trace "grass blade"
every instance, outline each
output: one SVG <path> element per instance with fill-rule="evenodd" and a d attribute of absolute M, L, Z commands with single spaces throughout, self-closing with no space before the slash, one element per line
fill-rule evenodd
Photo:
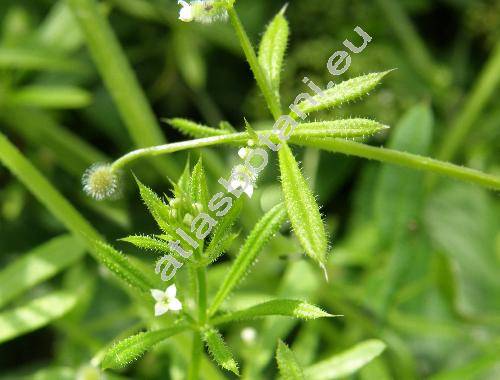
<path fill-rule="evenodd" d="M 53 52 L 16 47 L 0 47 L 0 69 L 17 69 L 47 71 L 80 72 L 85 70 L 84 66 L 77 61 L 71 60 Z"/>
<path fill-rule="evenodd" d="M 19 336 L 40 328 L 59 318 L 71 310 L 76 304 L 78 298 L 76 294 L 60 291 L 62 292 L 56 292 L 43 296 L 32 301 L 23 306 L 4 312 L 0 314 L 0 344 Z"/>
<path fill-rule="evenodd" d="M 69 130 L 60 125 L 46 112 L 39 110 L 22 108 L 8 108 L 0 117 L 11 130 L 15 133 L 19 133 L 35 147 L 46 146 L 56 157 L 56 163 L 73 175 L 81 178 L 82 173 L 93 164 L 97 162 L 109 162 L 110 160 L 107 156 Z"/>
<path fill-rule="evenodd" d="M 68 0 L 68 4 L 84 35 L 88 47 L 99 71 L 106 85 L 112 96 L 131 137 L 138 147 L 147 147 L 162 144 L 166 142 L 154 114 L 142 89 L 111 27 L 100 11 L 96 0 Z M 163 173 L 167 172 L 173 176 L 178 174 L 176 166 L 170 161 L 165 159 L 153 161 L 158 164 Z"/>
<path fill-rule="evenodd" d="M 65 235 L 53 239 L 39 246 L 8 265 L 0 272 L 0 308 L 18 296 L 36 285 L 52 277 L 82 257 L 85 252 L 83 243 L 79 240 L 69 235 Z"/>
<path fill-rule="evenodd" d="M 69 109 L 86 107 L 91 103 L 92 99 L 91 94 L 81 88 L 70 86 L 50 86 L 33 85 L 20 88 L 8 93 L 6 99 L 7 104 L 11 106 L 28 107 L 34 107 L 50 109 Z"/>
<path fill-rule="evenodd" d="M 105 244 L 100 235 L 87 221 L 46 179 L 8 140 L 4 135 L 0 133 L 0 160 L 35 196 L 57 219 L 61 221 L 70 232 L 84 240 L 92 255 L 96 260 L 106 265 L 112 265 L 108 268 L 115 273 L 119 270 L 125 273 L 138 271 L 126 258 L 118 253 L 100 249 L 96 243 L 101 244 Z M 149 288 L 145 289 L 142 281 L 135 283 L 128 283 L 140 291 L 149 291 Z M 129 277 L 129 281 L 134 279 Z M 109 257 L 105 256 L 109 253 Z"/>

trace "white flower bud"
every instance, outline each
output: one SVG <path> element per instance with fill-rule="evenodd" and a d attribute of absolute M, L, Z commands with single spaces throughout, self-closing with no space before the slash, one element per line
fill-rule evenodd
<path fill-rule="evenodd" d="M 192 5 L 182 0 L 178 0 L 178 4 L 182 5 L 182 7 L 179 13 L 179 19 L 184 22 L 191 22 L 193 19 L 193 9 Z"/>
<path fill-rule="evenodd" d="M 188 22 L 195 21 L 208 24 L 220 20 L 226 20 L 228 16 L 227 11 L 228 4 L 227 0 L 196 0 L 189 3 L 183 0 L 179 0 L 178 2 L 182 7 L 179 13 L 179 18 L 181 21 Z"/>

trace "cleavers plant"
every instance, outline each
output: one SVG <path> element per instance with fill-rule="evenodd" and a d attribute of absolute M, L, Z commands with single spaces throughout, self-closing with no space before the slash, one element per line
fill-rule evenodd
<path fill-rule="evenodd" d="M 188 227 L 200 211 L 214 216 L 203 160 L 199 159 L 191 171 L 189 161 L 177 182 L 172 182 L 172 194 L 160 196 L 136 178 L 141 198 L 158 226 L 160 233 L 153 235 L 132 235 L 121 239 L 154 255 L 170 255 L 186 269 L 163 284 L 151 268 L 129 259 L 104 241 L 99 234 L 4 137 L 0 136 L 0 160 L 15 173 L 46 206 L 89 248 L 95 258 L 129 286 L 136 301 L 147 306 L 151 316 L 153 312 L 153 297 L 159 287 L 178 290 L 179 294 L 166 290 L 164 299 L 154 299 L 166 306 L 157 318 L 145 318 L 146 330 L 117 341 L 99 352 L 93 362 L 105 369 L 118 369 L 127 365 L 158 344 L 177 335 L 190 332 L 192 343 L 188 379 L 199 379 L 204 358 L 204 345 L 214 361 L 222 368 L 235 374 L 241 374 L 238 362 L 220 331 L 220 325 L 270 316 L 280 316 L 308 320 L 335 316 L 307 302 L 297 299 L 277 298 L 242 309 L 222 311 L 224 303 L 249 272 L 266 245 L 288 221 L 304 252 L 327 273 L 329 242 L 319 205 L 289 145 L 306 146 L 391 163 L 450 177 L 500 191 L 500 179 L 481 172 L 409 153 L 366 145 L 362 140 L 388 128 L 383 124 L 364 118 L 299 122 L 296 113 L 288 113 L 298 124 L 287 140 L 281 139 L 274 129 L 255 129 L 245 120 L 245 131 L 239 132 L 224 122 L 217 129 L 180 118 L 166 120 L 171 126 L 193 139 L 169 144 L 150 146 L 155 139 L 156 125 L 141 97 L 139 103 L 128 110 L 126 101 L 120 103 L 124 112 L 130 115 L 130 123 L 147 124 L 148 133 L 142 137 L 135 129 L 135 137 L 143 147 L 128 153 L 109 164 L 95 164 L 83 176 L 84 191 L 97 200 L 114 196 L 119 189 L 120 174 L 134 160 L 212 146 L 235 146 L 248 150 L 265 147 L 260 138 L 264 136 L 281 147 L 278 154 L 283 203 L 276 204 L 252 228 L 231 264 L 212 299 L 208 297 L 207 267 L 220 259 L 240 234 L 234 228 L 244 206 L 246 196 L 232 198 L 232 208 L 218 220 L 216 226 L 206 238 L 198 239 L 192 256 L 186 257 L 172 248 L 171 242 L 178 239 L 176 230 Z M 272 116 L 277 121 L 283 113 L 280 96 L 280 75 L 288 41 L 289 31 L 284 9 L 277 14 L 264 33 L 257 53 L 254 49 L 231 0 L 208 1 L 182 2 L 182 21 L 198 21 L 207 23 L 229 19 Z M 312 379 L 335 378 L 352 374 L 382 352 L 385 346 L 382 342 L 371 339 L 342 354 L 302 369 L 293 352 L 281 341 L 277 342 L 277 366 L 283 379 Z M 297 106 L 300 111 L 309 115 L 359 99 L 374 89 L 390 71 L 364 75 L 341 83 L 325 91 L 323 97 L 315 96 L 315 106 L 305 100 Z M 104 40 L 92 39 L 92 26 L 85 23 L 93 19 L 98 30 L 104 26 L 92 0 L 68 0 L 78 18 L 97 57 Z M 119 60 L 123 76 L 114 84 L 111 64 L 102 57 L 97 60 L 110 84 L 117 91 L 140 92 L 125 61 Z M 157 167 L 160 171 L 169 167 L 169 161 L 162 161 Z M 183 306 L 173 308 L 173 300 Z M 258 178 L 252 179 L 250 185 L 254 186 Z"/>

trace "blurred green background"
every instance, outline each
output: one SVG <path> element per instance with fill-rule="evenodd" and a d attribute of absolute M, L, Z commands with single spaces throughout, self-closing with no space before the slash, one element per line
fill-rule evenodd
<path fill-rule="evenodd" d="M 353 378 L 366 379 L 500 379 L 500 205 L 498 194 L 448 180 L 434 180 L 425 174 L 307 148 L 297 151 L 305 173 L 313 185 L 331 233 L 330 282 L 324 281 L 321 271 L 301 255 L 296 240 L 286 232 L 273 241 L 230 303 L 245 305 L 260 297 L 284 293 L 316 303 L 332 313 L 345 315 L 335 320 L 302 323 L 275 321 L 254 323 L 259 338 L 253 346 L 241 340 L 240 331 L 247 325 L 232 325 L 225 332 L 238 355 L 256 368 L 253 379 L 276 376 L 272 347 L 278 337 L 288 341 L 304 366 L 372 337 L 386 342 L 388 350 Z M 370 143 L 445 159 L 493 174 L 500 174 L 500 47 L 500 0 L 292 0 L 286 12 L 292 32 L 282 79 L 282 104 L 289 104 L 304 88 L 301 79 L 306 75 L 323 88 L 331 78 L 325 64 L 346 38 L 355 41 L 354 27 L 359 25 L 374 38 L 362 53 L 354 56 L 344 79 L 371 72 L 396 68 L 368 98 L 324 115 L 333 118 L 360 116 L 373 118 L 392 127 L 387 133 L 377 135 Z M 126 172 L 122 197 L 117 201 L 96 202 L 83 195 L 80 176 L 92 163 L 111 161 L 137 146 L 95 66 L 79 27 L 64 1 L 36 0 L 1 0 L 0 5 L 0 129 L 112 244 L 139 258 L 144 256 L 115 240 L 132 233 L 153 233 L 155 228 L 138 197 L 131 176 Z M 0 341 L 0 379 L 72 379 L 108 341 L 139 321 L 142 312 L 83 251 L 62 226 L 4 167 L 0 167 L 0 263 L 2 268 L 56 236 L 55 250 L 66 268 L 20 297 L 12 295 L 14 283 L 0 289 L 0 326 L 7 310 L 61 287 L 84 286 L 83 296 L 63 318 L 33 332 Z M 100 9 L 108 18 L 158 118 L 185 117 L 213 127 L 225 120 L 242 130 L 244 116 L 258 128 L 272 122 L 229 24 L 220 23 L 209 25 L 185 24 L 177 21 L 178 5 L 170 0 L 110 0 L 100 2 Z M 182 340 L 147 355 L 122 374 L 125 379 L 182 379 Z M 281 197 L 275 162 L 261 178 L 256 196 L 247 203 L 238 227 L 245 232 Z M 237 9 L 255 45 L 268 22 L 285 3 L 273 0 L 237 0 Z M 201 153 L 208 168 L 213 194 L 218 176 L 227 176 L 236 159 L 236 148 L 191 152 L 191 162 Z M 176 180 L 180 171 L 160 171 L 147 160 L 131 168 L 140 179 L 159 192 L 169 193 L 169 179 Z M 213 266 L 209 274 L 212 291 L 227 268 L 227 261 Z M 163 122 L 160 126 L 169 142 L 187 139 Z M 184 167 L 188 154 L 175 154 L 172 159 L 178 168 Z M 456 145 L 445 155 L 443 146 L 456 137 Z M 457 139 L 453 130 L 464 131 Z"/>

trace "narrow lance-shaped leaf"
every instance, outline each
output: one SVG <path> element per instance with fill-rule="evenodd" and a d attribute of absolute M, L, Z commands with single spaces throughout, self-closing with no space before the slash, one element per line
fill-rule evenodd
<path fill-rule="evenodd" d="M 256 305 L 249 308 L 224 314 L 211 320 L 212 324 L 220 324 L 235 321 L 247 320 L 269 316 L 283 316 L 296 318 L 305 320 L 309 320 L 326 317 L 332 317 L 334 316 L 311 304 L 298 300 L 278 299 Z"/>
<path fill-rule="evenodd" d="M 303 371 L 294 354 L 288 346 L 279 339 L 276 354 L 276 358 L 281 376 L 285 380 L 303 380 L 305 379 Z"/>
<path fill-rule="evenodd" d="M 177 183 L 173 183 L 174 187 L 173 191 L 175 196 L 181 199 L 183 195 L 189 195 L 190 193 L 190 186 L 191 182 L 190 179 L 191 175 L 190 164 L 190 160 L 188 157 L 184 170 L 178 180 Z"/>
<path fill-rule="evenodd" d="M 220 332 L 215 329 L 211 328 L 203 333 L 203 339 L 207 346 L 209 351 L 216 363 L 220 365 L 221 367 L 234 373 L 237 375 L 239 375 L 238 365 L 231 352 L 224 340 Z"/>
<path fill-rule="evenodd" d="M 200 203 L 202 205 L 205 212 L 208 210 L 208 206 L 209 194 L 205 172 L 203 167 L 203 163 L 201 157 L 193 169 L 191 177 L 191 183 L 190 188 L 192 201 Z"/>
<path fill-rule="evenodd" d="M 204 252 L 205 258 L 202 263 L 208 264 L 216 260 L 223 252 L 224 248 L 227 248 L 228 240 L 232 234 L 231 230 L 233 225 L 241 212 L 243 204 L 243 198 L 239 198 L 234 202 L 232 207 L 227 214 L 220 219 L 212 235 L 210 242 Z"/>
<path fill-rule="evenodd" d="M 118 369 L 123 367 L 136 360 L 155 345 L 168 338 L 186 330 L 187 326 L 182 325 L 155 331 L 142 332 L 125 339 L 117 343 L 111 348 L 105 354 L 101 365 L 103 369 Z"/>
<path fill-rule="evenodd" d="M 283 62 L 287 46 L 289 34 L 289 28 L 288 23 L 284 16 L 285 6 L 274 18 L 267 28 L 259 47 L 258 61 L 261 66 L 273 91 L 274 91 L 279 100 L 279 93 L 280 79 Z"/>
<path fill-rule="evenodd" d="M 343 104 L 357 99 L 367 94 L 377 86 L 380 82 L 391 70 L 378 73 L 372 73 L 354 78 L 340 83 L 331 88 L 324 91 L 323 94 L 316 95 L 309 99 L 303 101 L 297 105 L 298 110 L 305 114 L 339 106 Z M 292 116 L 297 116 L 294 112 Z"/>
<path fill-rule="evenodd" d="M 143 292 L 149 292 L 150 289 L 155 287 L 156 283 L 149 278 L 138 268 L 132 264 L 130 262 L 126 256 L 112 247 L 100 241 L 96 241 L 93 245 L 93 249 L 101 262 L 113 273 L 127 284 Z"/>
<path fill-rule="evenodd" d="M 15 309 L 4 312 L 0 314 L 0 343 L 7 341 L 19 336 L 40 328 L 59 318 L 68 312 L 76 305 L 78 297 L 77 293 L 71 293 L 62 291 L 53 293 L 43 296 Z"/>
<path fill-rule="evenodd" d="M 286 213 L 282 204 L 278 204 L 264 215 L 262 219 L 258 222 L 251 232 L 241 249 L 236 259 L 230 269 L 216 295 L 209 311 L 209 315 L 213 315 L 217 310 L 224 300 L 245 275 L 249 268 L 270 238 L 277 232 L 284 221 L 286 217 Z"/>
<path fill-rule="evenodd" d="M 136 178 L 136 181 L 139 187 L 141 197 L 143 200 L 147 208 L 157 223 L 160 228 L 166 233 L 174 237 L 175 232 L 168 222 L 170 216 L 169 213 L 169 208 L 157 194 L 149 188 L 143 184 Z"/>
<path fill-rule="evenodd" d="M 313 137 L 317 138 L 321 137 L 342 138 L 346 138 L 369 137 L 381 131 L 389 128 L 389 127 L 372 120 L 360 118 L 355 118 L 351 119 L 330 121 L 324 121 L 298 124 L 291 135 L 292 141 L 303 141 Z"/>
<path fill-rule="evenodd" d="M 329 380 L 347 377 L 355 373 L 383 352 L 386 346 L 382 341 L 376 340 L 369 340 L 359 344 L 344 352 L 317 363 L 305 369 L 306 378 L 312 380 Z"/>
<path fill-rule="evenodd" d="M 287 211 L 294 231 L 306 253 L 308 255 L 323 266 L 326 260 L 327 242 L 326 232 L 317 203 L 314 196 L 302 174 L 296 161 L 289 147 L 285 143 L 279 152 L 279 158 L 283 192 Z"/>
<path fill-rule="evenodd" d="M 166 241 L 161 240 L 154 237 L 143 235 L 132 235 L 127 237 L 120 239 L 122 241 L 127 242 L 139 248 L 156 252 L 162 253 L 166 253 L 171 252 Z"/>
<path fill-rule="evenodd" d="M 178 118 L 174 118 L 172 119 L 162 119 L 166 122 L 179 131 L 190 137 L 199 138 L 218 136 L 224 135 L 229 133 L 229 131 L 221 129 L 217 129 L 202 125 L 186 119 Z"/>
<path fill-rule="evenodd" d="M 82 257 L 85 251 L 85 245 L 79 240 L 70 235 L 66 235 L 51 240 L 43 244 L 24 255 L 7 266 L 0 272 L 0 307 L 37 284 L 50 278 Z"/>

